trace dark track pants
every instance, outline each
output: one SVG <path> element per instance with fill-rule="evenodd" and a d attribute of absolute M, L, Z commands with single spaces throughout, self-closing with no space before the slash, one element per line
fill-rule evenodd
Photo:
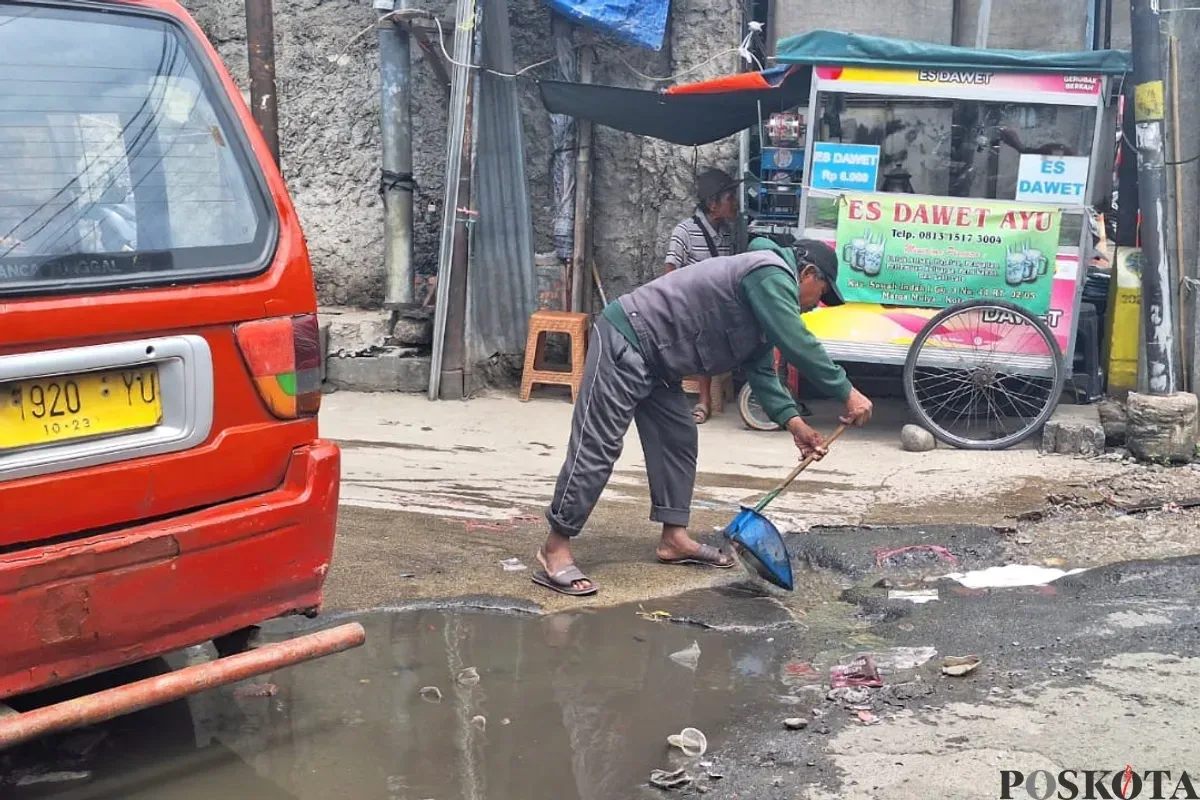
<path fill-rule="evenodd" d="M 575 407 L 567 452 L 546 517 L 553 531 L 568 537 L 578 535 L 591 514 L 622 451 L 624 437 L 631 422 L 636 421 L 644 453 L 652 505 L 650 519 L 664 524 L 684 526 L 688 524 L 696 470 L 698 432 L 687 399 L 679 383 L 667 384 L 652 375 L 640 352 L 602 316 L 591 331 L 583 380 Z"/>

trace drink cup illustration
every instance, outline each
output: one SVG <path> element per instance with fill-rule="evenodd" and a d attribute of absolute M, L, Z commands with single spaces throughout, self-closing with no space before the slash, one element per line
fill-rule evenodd
<path fill-rule="evenodd" d="M 863 237 L 856 237 L 849 243 L 843 246 L 842 259 L 851 269 L 858 271 L 863 271 L 864 259 L 868 239 Z"/>
<path fill-rule="evenodd" d="M 1025 257 L 1023 251 L 1015 251 L 1010 247 L 1006 249 L 1005 279 L 1007 284 L 1011 286 L 1018 286 L 1024 281 L 1025 271 Z"/>
<path fill-rule="evenodd" d="M 873 240 L 868 243 L 863 257 L 863 271 L 866 275 L 873 276 L 879 275 L 883 267 L 885 245 L 882 235 L 877 240 Z"/>

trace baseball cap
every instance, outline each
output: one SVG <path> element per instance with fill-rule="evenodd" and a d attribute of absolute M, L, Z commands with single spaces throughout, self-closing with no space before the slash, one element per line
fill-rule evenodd
<path fill-rule="evenodd" d="M 714 168 L 709 168 L 702 171 L 697 177 L 696 185 L 698 201 L 702 203 L 718 196 L 728 190 L 736 187 L 741 183 L 722 170 Z"/>
<path fill-rule="evenodd" d="M 829 288 L 821 299 L 822 304 L 829 306 L 843 305 L 844 301 L 837 286 L 838 268 L 838 259 L 835 251 L 822 241 L 809 239 L 798 239 L 792 246 L 798 272 L 803 270 L 806 265 L 812 265 L 823 275 Z"/>

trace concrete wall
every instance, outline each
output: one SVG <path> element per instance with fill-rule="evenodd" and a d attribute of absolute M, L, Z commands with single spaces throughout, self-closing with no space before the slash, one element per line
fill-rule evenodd
<path fill-rule="evenodd" d="M 814 29 L 844 30 L 862 34 L 884 36 L 945 44 L 950 44 L 953 31 L 953 0 L 796 0 L 774 0 L 771 9 L 770 31 L 774 39 L 783 38 Z"/>
<path fill-rule="evenodd" d="M 276 7 L 276 37 L 282 165 L 308 238 L 322 303 L 372 306 L 383 299 L 382 209 L 377 190 L 380 158 L 377 48 L 370 5 L 354 0 L 298 0 Z M 610 295 L 648 277 L 662 261 L 670 229 L 691 207 L 693 151 L 606 130 L 597 131 L 594 208 L 596 256 Z M 599 36 L 596 81 L 645 88 L 661 87 L 636 75 L 667 76 L 708 63 L 684 77 L 684 81 L 713 77 L 737 69 L 734 53 L 712 60 L 715 54 L 735 48 L 741 37 L 739 10 L 725 0 L 674 0 L 666 47 L 660 54 L 623 46 Z M 425 275 L 435 273 L 441 214 L 447 104 L 444 93 L 415 43 L 412 48 L 414 170 L 418 188 L 415 200 L 415 267 Z M 531 79 L 521 84 L 521 103 L 525 125 L 526 161 L 537 251 L 551 251 L 551 150 L 548 118 Z M 243 89 L 247 86 L 244 16 L 242 0 L 184 0 Z M 516 62 L 523 67 L 551 57 L 550 13 L 541 0 L 510 0 Z M 737 146 L 731 142 L 698 150 L 700 166 L 715 158 L 733 169 Z M 430 0 L 412 5 L 439 9 L 446 19 L 453 19 L 453 3 Z M 550 66 L 530 73 L 553 78 Z"/>

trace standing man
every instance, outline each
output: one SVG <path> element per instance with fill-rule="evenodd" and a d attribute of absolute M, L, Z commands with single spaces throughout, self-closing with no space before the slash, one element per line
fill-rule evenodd
<path fill-rule="evenodd" d="M 733 251 L 733 236 L 730 228 L 738 213 L 737 192 L 739 183 L 721 169 L 709 168 L 700 173 L 697 179 L 697 207 L 692 216 L 678 224 L 671 235 L 665 260 L 665 272 L 669 272 L 720 256 L 730 256 Z M 700 398 L 691 413 L 697 425 L 705 423 L 711 414 L 711 375 L 697 376 Z"/>
<path fill-rule="evenodd" d="M 710 546 L 697 543 L 687 533 L 696 469 L 698 435 L 680 381 L 692 374 L 721 374 L 745 363 L 749 380 L 766 413 L 790 432 L 801 455 L 825 455 L 825 438 L 805 423 L 773 367 L 775 347 L 815 385 L 845 403 L 844 424 L 861 425 L 871 419 L 872 403 L 854 388 L 802 322 L 801 315 L 819 304 L 841 305 L 837 287 L 838 261 L 833 249 L 815 240 L 800 240 L 788 248 L 760 238 L 747 253 L 710 259 L 658 278 L 608 304 L 592 330 L 581 389 L 574 410 L 568 449 L 546 517 L 551 530 L 537 557 L 542 569 L 533 575 L 534 582 L 561 593 L 576 596 L 595 594 L 597 587 L 574 563 L 569 542 L 582 530 L 612 473 L 630 423 L 636 420 L 644 454 L 652 505 L 650 519 L 663 524 L 656 555 L 660 563 L 732 567 L 734 559 Z"/>

